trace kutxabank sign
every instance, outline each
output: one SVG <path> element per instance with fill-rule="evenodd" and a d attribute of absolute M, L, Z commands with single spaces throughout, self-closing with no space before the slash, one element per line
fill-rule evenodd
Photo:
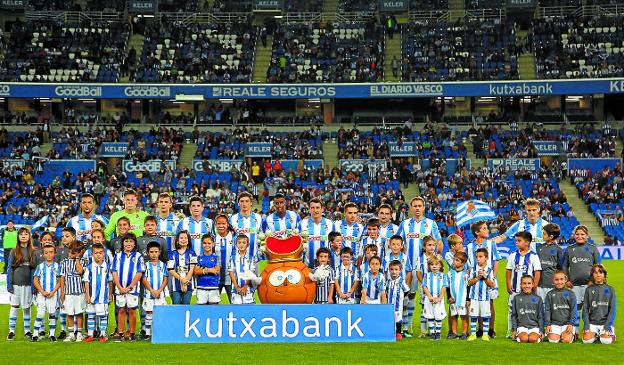
<path fill-rule="evenodd" d="M 624 93 L 624 78 L 610 79 L 544 80 L 540 81 L 485 81 L 451 82 L 331 84 L 170 84 L 76 84 L 24 83 L 0 83 L 0 97 L 20 98 L 109 99 L 135 99 L 172 100 L 181 95 L 198 95 L 208 99 L 308 99 L 312 98 L 331 99 L 360 98 L 405 98 L 428 97 L 527 96 L 597 94 L 611 94 Z"/>
<path fill-rule="evenodd" d="M 249 342 L 388 342 L 395 341 L 394 307 L 391 305 L 281 305 L 262 304 L 246 306 L 241 305 L 197 306 L 156 306 L 154 311 L 153 334 L 152 342 L 161 344 L 166 343 L 216 343 Z"/>

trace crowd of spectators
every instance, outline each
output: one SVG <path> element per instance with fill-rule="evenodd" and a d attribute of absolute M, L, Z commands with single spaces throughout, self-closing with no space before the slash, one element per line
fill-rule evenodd
<path fill-rule="evenodd" d="M 100 145 L 104 142 L 118 142 L 120 139 L 120 133 L 114 128 L 103 128 L 95 127 L 94 129 L 90 127 L 87 131 L 82 132 L 76 127 L 62 127 L 58 132 L 54 132 L 52 136 L 53 147 L 45 157 L 49 159 L 95 159 Z"/>
<path fill-rule="evenodd" d="M 428 21 L 424 20 L 402 25 L 402 77 L 403 81 L 428 81 L 445 80 L 449 81 L 468 80 L 481 80 L 518 79 L 518 56 L 524 47 L 522 43 L 516 36 L 516 24 L 499 19 L 459 19 L 453 22 L 432 20 Z"/>
<path fill-rule="evenodd" d="M 163 16 L 158 20 L 146 26 L 144 43 L 139 60 L 140 66 L 133 78 L 139 82 L 180 82 L 241 83 L 250 82 L 253 70 L 257 28 L 252 25 L 250 19 L 244 19 L 231 23 L 206 24 L 194 23 L 189 24 L 169 21 Z"/>
<path fill-rule="evenodd" d="M 277 28 L 274 34 L 273 49 L 268 72 L 267 81 L 273 83 L 292 82 L 375 82 L 383 79 L 383 63 L 384 47 L 383 28 L 372 21 L 365 23 L 329 23 L 283 24 Z"/>

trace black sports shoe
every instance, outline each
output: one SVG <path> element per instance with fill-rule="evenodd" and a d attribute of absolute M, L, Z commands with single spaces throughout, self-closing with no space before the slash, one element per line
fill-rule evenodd
<path fill-rule="evenodd" d="M 51 335 L 50 337 L 49 335 L 49 340 L 52 342 L 56 342 L 57 340 L 57 338 L 55 336 Z"/>
<path fill-rule="evenodd" d="M 40 331 L 38 335 L 38 337 L 42 337 L 41 338 L 45 337 L 46 334 L 45 331 Z"/>
<path fill-rule="evenodd" d="M 99 338 L 100 336 L 100 331 L 98 330 L 94 330 L 94 332 L 93 337 L 95 338 Z"/>
<path fill-rule="evenodd" d="M 488 332 L 488 334 L 490 337 L 490 338 L 494 339 L 496 336 L 496 331 L 495 333 L 494 329 L 490 328 Z"/>
<path fill-rule="evenodd" d="M 141 330 L 139 335 L 140 337 L 140 338 L 144 339 L 146 336 L 146 332 L 145 330 Z"/>
<path fill-rule="evenodd" d="M 13 341 L 15 338 L 15 333 L 13 332 L 9 332 L 7 336 L 7 341 Z"/>
<path fill-rule="evenodd" d="M 458 339 L 461 340 L 467 340 L 467 335 L 464 333 L 462 333 L 459 337 L 458 335 Z"/>
<path fill-rule="evenodd" d="M 58 340 L 64 340 L 67 336 L 67 335 L 66 331 L 61 331 L 58 337 Z"/>
<path fill-rule="evenodd" d="M 454 333 L 449 333 L 447 337 L 447 339 L 457 339 L 458 337 L 458 335 Z"/>
<path fill-rule="evenodd" d="M 31 342 L 37 342 L 38 340 L 38 336 L 32 336 Z"/>
<path fill-rule="evenodd" d="M 143 338 L 145 341 L 149 341 L 151 340 L 151 336 L 146 334 Z"/>
<path fill-rule="evenodd" d="M 478 329 L 476 332 L 476 334 L 477 338 L 478 338 L 482 337 L 483 333 L 483 330 L 482 329 Z"/>
<path fill-rule="evenodd" d="M 134 342 L 136 341 L 136 337 L 135 334 L 131 333 L 128 337 L 128 339 L 130 342 Z"/>
<path fill-rule="evenodd" d="M 25 339 L 30 340 L 32 340 L 33 336 L 31 332 L 29 331 L 24 334 Z"/>
<path fill-rule="evenodd" d="M 114 334 L 112 337 L 114 341 L 115 342 L 119 343 L 123 342 L 124 338 L 122 334 Z"/>

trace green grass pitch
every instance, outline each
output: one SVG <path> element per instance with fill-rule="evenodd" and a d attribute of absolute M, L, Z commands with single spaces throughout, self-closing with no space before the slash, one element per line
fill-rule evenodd
<path fill-rule="evenodd" d="M 412 338 L 396 343 L 361 343 L 221 344 L 155 345 L 142 341 L 131 343 L 52 343 L 47 341 L 31 343 L 23 339 L 21 311 L 18 317 L 16 340 L 12 343 L 5 340 L 8 330 L 8 305 L 0 305 L 0 364 L 62 364 L 147 363 L 196 363 L 200 362 L 226 364 L 286 363 L 293 364 L 341 363 L 350 364 L 370 363 L 405 364 L 506 364 L 523 363 L 528 365 L 541 364 L 587 363 L 606 364 L 624 364 L 624 334 L 611 346 L 597 344 L 586 345 L 579 342 L 572 344 L 518 344 L 504 338 L 507 324 L 506 313 L 507 294 L 501 281 L 501 297 L 496 300 L 497 321 L 495 327 L 499 337 L 489 342 L 479 340 L 472 342 L 453 340 L 434 341 Z M 609 283 L 616 288 L 619 308 L 615 326 L 616 330 L 624 331 L 624 275 L 624 261 L 606 261 Z M 504 262 L 500 263 L 499 278 L 504 278 Z M 443 325 L 443 336 L 446 336 L 447 326 L 446 320 Z M 414 319 L 417 327 L 419 315 L 418 309 Z M 32 319 L 34 325 L 34 309 Z"/>

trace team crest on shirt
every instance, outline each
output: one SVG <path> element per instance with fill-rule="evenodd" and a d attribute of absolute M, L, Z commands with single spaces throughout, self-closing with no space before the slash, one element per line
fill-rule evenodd
<path fill-rule="evenodd" d="M 536 303 L 537 301 L 537 299 L 536 298 L 532 298 L 531 301 L 532 303 Z"/>
<path fill-rule="evenodd" d="M 568 292 L 564 292 L 563 295 L 564 298 L 568 298 L 569 296 Z M 552 296 L 554 297 L 555 296 L 554 292 Z"/>
<path fill-rule="evenodd" d="M 551 249 L 550 252 L 551 255 L 553 255 L 557 252 L 556 251 L 555 249 Z"/>
<path fill-rule="evenodd" d="M 589 252 L 589 247 L 585 247 L 585 252 Z"/>
<path fill-rule="evenodd" d="M 604 289 L 604 294 L 609 294 L 610 292 L 611 291 L 607 288 Z"/>

